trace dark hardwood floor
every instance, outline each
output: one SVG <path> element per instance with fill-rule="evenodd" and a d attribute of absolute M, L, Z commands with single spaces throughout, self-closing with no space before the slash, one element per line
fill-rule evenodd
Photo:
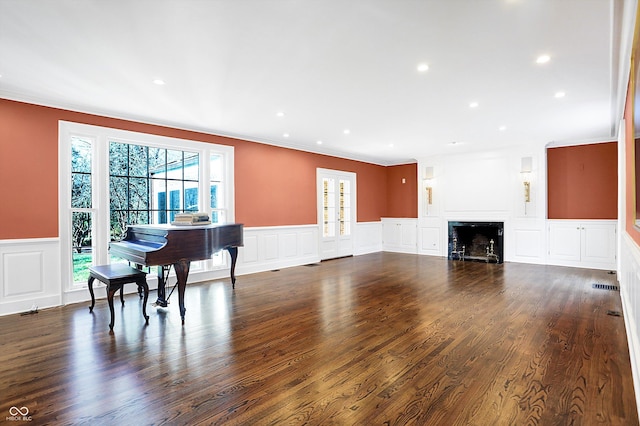
<path fill-rule="evenodd" d="M 137 295 L 128 295 L 123 309 L 117 300 L 114 333 L 109 335 L 107 299 L 99 299 L 92 315 L 86 303 L 42 310 L 37 315 L 0 317 L 0 423 L 24 424 L 8 417 L 25 406 L 34 425 L 90 424 L 387 425 L 637 425 L 638 419 L 623 317 L 606 313 L 621 310 L 620 292 L 592 288 L 593 283 L 616 284 L 615 276 L 603 271 L 509 263 L 502 265 L 454 262 L 432 257 L 387 253 L 378 253 L 239 277 L 234 292 L 228 280 L 189 285 L 186 292 L 186 323 L 182 327 L 175 293 L 167 310 L 148 307 L 149 325 L 145 327 Z M 105 297 L 102 285 L 95 295 Z"/>

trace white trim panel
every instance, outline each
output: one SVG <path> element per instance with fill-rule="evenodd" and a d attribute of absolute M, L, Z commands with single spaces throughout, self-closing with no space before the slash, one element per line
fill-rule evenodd
<path fill-rule="evenodd" d="M 244 227 L 244 247 L 240 248 L 236 271 L 237 275 L 252 273 L 319 262 L 318 245 L 318 224 L 310 225 L 265 227 Z"/>
<path fill-rule="evenodd" d="M 45 238 L 44 239 L 12 240 L 0 240 L 0 315 L 5 315 L 28 311 L 34 307 L 43 308 L 58 306 L 62 303 L 61 295 L 60 268 L 60 249 L 59 238 Z"/>
<path fill-rule="evenodd" d="M 382 222 L 361 222 L 357 223 L 354 237 L 355 241 L 354 251 L 354 255 L 360 255 L 382 251 Z"/>
<path fill-rule="evenodd" d="M 640 321 L 640 249 L 625 231 L 620 241 L 622 245 L 621 254 L 621 268 L 618 276 L 626 330 L 635 391 L 637 404 L 640 408 L 640 338 L 638 329 L 638 325 Z"/>

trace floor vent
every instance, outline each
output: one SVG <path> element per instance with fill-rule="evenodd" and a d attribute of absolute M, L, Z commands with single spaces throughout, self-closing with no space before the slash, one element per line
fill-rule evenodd
<path fill-rule="evenodd" d="M 595 283 L 591 286 L 596 289 L 611 290 L 615 291 L 619 290 L 619 287 L 615 285 L 603 284 L 597 283 Z"/>
<path fill-rule="evenodd" d="M 313 267 L 320 266 L 320 264 L 318 263 L 313 263 L 309 264 L 305 264 L 304 266 L 309 267 Z"/>

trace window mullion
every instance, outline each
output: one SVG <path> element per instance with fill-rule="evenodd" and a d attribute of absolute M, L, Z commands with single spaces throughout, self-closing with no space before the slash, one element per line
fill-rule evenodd
<path fill-rule="evenodd" d="M 199 176 L 201 191 L 201 200 L 200 200 L 202 208 L 200 210 L 209 214 L 209 217 L 212 217 L 210 188 L 211 182 L 211 169 L 210 165 L 211 159 L 210 160 L 211 153 L 209 149 L 201 151 L 199 161 L 200 163 Z"/>
<path fill-rule="evenodd" d="M 95 210 L 95 222 L 94 237 L 97 240 L 93 243 L 95 251 L 95 259 L 98 265 L 108 263 L 108 248 L 110 237 L 110 221 L 109 208 L 110 204 L 109 193 L 109 143 L 108 139 L 105 135 L 101 135 L 96 140 L 94 167 L 95 172 L 92 184 L 94 192 L 93 206 Z"/>

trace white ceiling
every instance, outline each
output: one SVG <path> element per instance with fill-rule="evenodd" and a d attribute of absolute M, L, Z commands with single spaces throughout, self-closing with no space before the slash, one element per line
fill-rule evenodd
<path fill-rule="evenodd" d="M 614 140 L 617 111 L 617 43 L 612 31 L 612 0 L 108 0 L 0 0 L 0 97 L 217 134 L 385 164 L 398 164 L 427 156 L 459 150 L 474 151 L 514 145 Z M 536 58 L 543 53 L 552 57 L 547 64 L 536 64 Z M 428 72 L 417 72 L 417 64 L 427 62 Z M 553 97 L 558 90 L 567 93 L 563 99 Z M 153 79 L 163 79 L 166 85 L 153 84 Z"/>

